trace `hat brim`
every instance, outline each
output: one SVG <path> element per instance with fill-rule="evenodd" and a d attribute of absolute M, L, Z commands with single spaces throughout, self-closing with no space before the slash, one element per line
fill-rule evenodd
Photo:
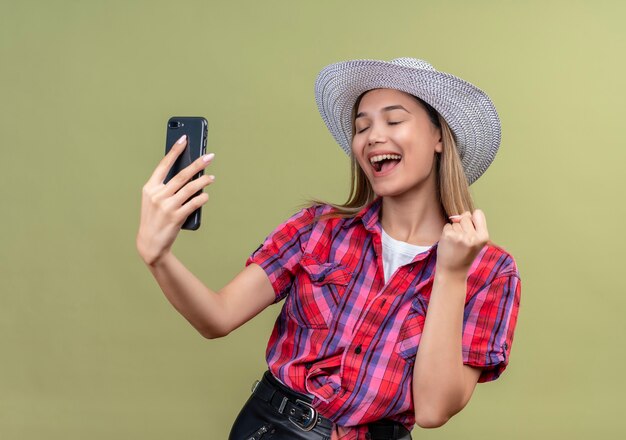
<path fill-rule="evenodd" d="M 450 74 L 434 70 L 404 66 L 390 62 L 375 60 L 353 60 L 331 64 L 322 70 L 315 81 L 315 96 L 319 111 L 327 127 L 342 149 L 349 155 L 351 154 L 352 128 L 352 110 L 357 98 L 366 91 L 378 88 L 396 89 L 413 95 L 428 103 L 445 119 L 454 135 L 463 167 L 469 184 L 471 184 L 482 175 L 494 159 L 499 147 L 501 138 L 501 126 L 495 107 L 487 95 L 481 90 L 467 81 Z"/>

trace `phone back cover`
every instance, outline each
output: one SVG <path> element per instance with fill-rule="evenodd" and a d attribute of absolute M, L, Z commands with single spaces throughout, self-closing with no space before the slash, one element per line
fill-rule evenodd
<path fill-rule="evenodd" d="M 173 117 L 168 120 L 167 129 L 165 152 L 167 154 L 176 141 L 183 135 L 187 135 L 187 145 L 184 151 L 178 157 L 170 169 L 164 181 L 166 183 L 183 169 L 188 166 L 205 153 L 208 130 L 208 124 L 205 118 L 201 117 Z M 200 227 L 201 208 L 198 208 L 188 217 L 181 227 L 183 229 L 196 230 Z M 205 173 L 202 169 L 200 172 L 193 176 L 191 180 L 196 179 Z M 193 195 L 188 200 L 202 193 L 201 189 Z M 172 127 L 173 123 L 178 123 L 179 127 Z"/>

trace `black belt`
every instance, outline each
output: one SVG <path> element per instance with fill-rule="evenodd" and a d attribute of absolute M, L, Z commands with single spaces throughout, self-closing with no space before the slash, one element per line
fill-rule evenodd
<path fill-rule="evenodd" d="M 332 428 L 332 421 L 318 414 L 316 409 L 311 406 L 312 399 L 305 395 L 295 392 L 276 380 L 270 372 L 266 371 L 260 381 L 256 381 L 253 387 L 253 394 L 267 402 L 272 406 L 281 414 L 285 416 L 293 423 L 301 429 L 305 431 L 310 431 L 317 425 L 330 431 Z"/>
<path fill-rule="evenodd" d="M 406 436 L 410 433 L 403 425 L 396 422 L 384 420 L 368 424 L 369 432 L 369 439 L 374 440 L 396 440 Z"/>
<path fill-rule="evenodd" d="M 292 390 L 281 383 L 267 370 L 260 381 L 255 381 L 253 388 L 253 394 L 267 402 L 296 426 L 305 431 L 309 431 L 317 426 L 331 431 L 333 423 L 331 420 L 320 415 L 315 408 L 311 406 L 312 401 L 310 397 Z M 405 436 L 410 433 L 402 424 L 388 420 L 383 420 L 368 424 L 370 440 L 395 440 Z"/>

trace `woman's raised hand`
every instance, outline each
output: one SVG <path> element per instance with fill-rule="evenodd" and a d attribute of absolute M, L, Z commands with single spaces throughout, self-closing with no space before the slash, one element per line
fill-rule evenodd
<path fill-rule="evenodd" d="M 166 184 L 163 183 L 171 167 L 177 158 L 184 150 L 188 140 L 184 135 L 173 146 L 160 162 L 142 189 L 142 198 L 140 224 L 136 239 L 137 250 L 146 264 L 153 264 L 169 252 L 185 219 L 195 210 L 206 203 L 209 197 L 207 193 L 203 192 L 185 203 L 193 194 L 214 182 L 214 175 L 204 175 L 192 181 L 189 180 L 213 161 L 214 154 L 209 154 L 201 157 L 182 170 Z"/>
<path fill-rule="evenodd" d="M 489 239 L 485 215 L 482 210 L 476 209 L 473 214 L 467 211 L 460 215 L 450 217 L 452 223 L 448 223 L 444 226 L 437 250 L 437 271 L 442 271 L 467 276 L 472 263 Z"/>

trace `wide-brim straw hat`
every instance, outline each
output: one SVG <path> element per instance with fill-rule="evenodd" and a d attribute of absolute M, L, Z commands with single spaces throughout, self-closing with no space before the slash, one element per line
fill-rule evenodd
<path fill-rule="evenodd" d="M 412 58 L 397 58 L 388 62 L 379 60 L 353 60 L 331 64 L 322 69 L 315 82 L 315 98 L 322 118 L 333 136 L 347 154 L 351 156 L 352 126 L 352 110 L 357 99 L 361 94 L 369 90 L 380 88 L 396 89 L 418 97 L 430 105 L 445 119 L 455 138 L 462 165 L 470 185 L 482 175 L 493 161 L 500 145 L 501 135 L 501 124 L 494 105 L 484 92 L 469 82 L 448 73 L 438 71 L 426 61 Z"/>

